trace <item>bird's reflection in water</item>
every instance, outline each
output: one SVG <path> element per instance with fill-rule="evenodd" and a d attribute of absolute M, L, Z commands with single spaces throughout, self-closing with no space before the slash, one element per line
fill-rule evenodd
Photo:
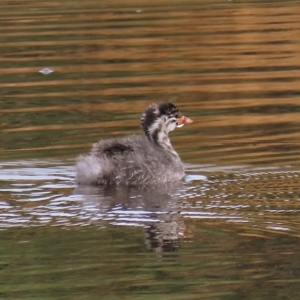
<path fill-rule="evenodd" d="M 186 193 L 186 184 L 182 182 L 143 187 L 119 187 L 121 186 L 107 187 L 77 186 L 75 193 L 83 195 L 82 208 L 90 211 L 93 210 L 94 219 L 100 219 L 108 224 L 131 226 L 143 226 L 145 234 L 145 243 L 147 248 L 158 252 L 163 251 L 176 251 L 180 244 L 180 239 L 184 237 L 185 226 L 180 214 L 180 204 Z"/>

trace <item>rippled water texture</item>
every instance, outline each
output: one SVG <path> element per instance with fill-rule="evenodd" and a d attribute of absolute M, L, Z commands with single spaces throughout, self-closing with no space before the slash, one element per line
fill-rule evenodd
<path fill-rule="evenodd" d="M 173 299 L 300 299 L 300 202 L 299 197 L 300 147 L 300 1 L 133 1 L 44 1 L 4 1 L 0 3 L 0 175 L 0 299 Z M 172 143 L 186 164 L 187 176 L 184 182 L 153 187 L 121 188 L 76 187 L 74 167 L 76 156 L 89 150 L 92 143 L 102 138 L 116 137 L 139 132 L 139 116 L 148 104 L 161 100 L 173 101 L 194 123 L 172 132 Z"/>

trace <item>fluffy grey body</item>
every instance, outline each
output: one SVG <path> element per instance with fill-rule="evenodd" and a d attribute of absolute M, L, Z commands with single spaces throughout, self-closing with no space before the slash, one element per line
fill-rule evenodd
<path fill-rule="evenodd" d="M 126 137 L 102 140 L 94 144 L 89 154 L 79 156 L 76 167 L 77 171 L 76 180 L 78 184 L 101 185 L 109 186 L 112 185 L 147 185 L 178 181 L 184 178 L 185 174 L 183 165 L 178 154 L 173 148 L 169 139 L 168 133 L 176 128 L 193 121 L 181 115 L 175 105 L 168 103 L 160 103 L 149 106 L 141 118 L 141 124 L 144 131 L 145 135 L 134 135 Z"/>
<path fill-rule="evenodd" d="M 135 185 L 156 184 L 166 182 L 171 182 L 180 180 L 185 176 L 184 167 L 178 155 L 175 155 L 157 145 L 153 144 L 144 136 L 129 136 L 124 138 L 103 140 L 93 145 L 91 152 L 85 156 L 80 156 L 77 165 L 77 182 L 83 184 L 113 185 L 114 184 Z"/>

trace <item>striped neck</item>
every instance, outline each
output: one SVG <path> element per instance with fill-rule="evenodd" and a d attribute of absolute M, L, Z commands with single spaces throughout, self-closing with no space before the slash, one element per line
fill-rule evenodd
<path fill-rule="evenodd" d="M 168 135 L 168 127 L 164 119 L 157 119 L 148 129 L 145 133 L 147 137 L 150 141 L 151 142 L 161 147 L 171 154 L 177 157 L 179 157 L 177 153 L 173 148 Z"/>

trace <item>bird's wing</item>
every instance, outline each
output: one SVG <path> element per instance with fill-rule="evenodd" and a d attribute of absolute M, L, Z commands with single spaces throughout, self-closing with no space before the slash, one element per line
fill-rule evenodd
<path fill-rule="evenodd" d="M 131 154 L 135 151 L 134 150 L 131 146 L 122 144 L 123 143 L 114 143 L 114 144 L 107 146 L 103 149 L 103 151 L 106 155 L 111 157 L 123 155 Z"/>

